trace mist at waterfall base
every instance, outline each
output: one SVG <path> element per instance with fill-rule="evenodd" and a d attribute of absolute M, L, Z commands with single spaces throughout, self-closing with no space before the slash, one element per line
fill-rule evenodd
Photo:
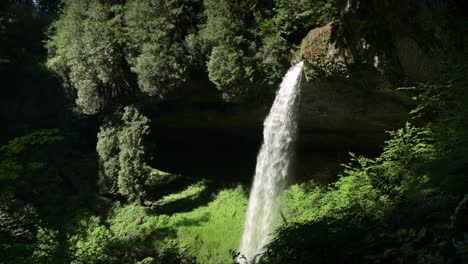
<path fill-rule="evenodd" d="M 299 88 L 302 76 L 303 62 L 300 62 L 291 67 L 283 79 L 278 90 L 270 112 L 264 122 L 263 138 L 263 143 L 258 154 L 254 179 L 250 195 L 245 224 L 240 246 L 240 256 L 237 261 L 240 263 L 257 263 L 264 247 L 270 240 L 273 232 L 280 223 L 280 203 L 279 201 L 280 195 L 287 185 L 290 172 L 290 166 L 294 152 L 294 143 L 296 139 L 297 127 L 297 112 L 299 97 Z"/>

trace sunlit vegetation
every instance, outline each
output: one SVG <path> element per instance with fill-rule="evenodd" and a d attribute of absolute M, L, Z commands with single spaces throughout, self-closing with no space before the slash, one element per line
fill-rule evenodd
<path fill-rule="evenodd" d="M 462 257 L 450 254 L 449 236 L 453 234 L 457 252 L 463 254 L 468 246 L 460 220 L 463 216 L 456 212 L 466 204 L 466 198 L 457 205 L 457 198 L 464 194 L 467 182 L 464 173 L 458 170 L 467 163 L 455 157 L 466 156 L 468 152 L 465 137 L 460 134 L 460 122 L 466 118 L 466 95 L 462 90 L 466 89 L 467 81 L 466 77 L 460 78 L 456 71 L 451 75 L 452 83 L 418 87 L 424 91 L 419 98 L 421 104 L 413 113 L 415 122 L 431 113 L 435 121 L 419 128 L 408 123 L 402 128 L 392 132 L 380 156 L 373 158 L 352 155 L 350 164 L 343 165 L 343 172 L 337 182 L 327 186 L 321 186 L 312 182 L 300 185 L 293 185 L 284 195 L 286 224 L 278 230 L 278 235 L 270 245 L 262 261 L 266 263 L 338 263 L 350 258 L 361 263 L 374 263 L 378 261 L 391 262 L 395 260 L 425 263 L 445 263 L 452 261 L 461 261 Z M 448 101 L 453 105 L 454 109 L 443 108 Z M 454 98 L 453 93 L 462 95 Z M 434 115 L 434 109 L 441 110 Z M 456 141 L 458 145 L 453 145 L 452 139 Z M 326 245 L 319 245 L 326 240 Z M 298 240 L 299 235 L 305 239 Z M 453 122 L 447 123 L 448 118 Z"/>
<path fill-rule="evenodd" d="M 142 241 L 146 240 L 153 246 L 155 251 L 159 251 L 170 245 L 177 245 L 181 249 L 194 256 L 202 263 L 229 263 L 232 258 L 229 252 L 237 250 L 243 225 L 246 206 L 246 197 L 243 189 L 239 187 L 220 191 L 207 205 L 196 208 L 192 211 L 175 213 L 171 215 L 164 214 L 160 215 L 147 212 L 144 208 L 132 205 L 114 208 L 108 222 L 112 231 L 122 237 L 129 239 L 133 238 Z M 199 185 L 197 191 L 203 191 L 203 187 Z M 177 199 L 172 202 L 177 204 Z"/>
<path fill-rule="evenodd" d="M 468 78 L 465 4 L 461 0 L 400 2 L 396 1 L 278 0 L 1 0 L 0 5 L 0 69 L 2 94 L 0 107 L 0 263 L 146 264 L 161 263 L 231 263 L 238 252 L 253 172 L 230 167 L 211 156 L 227 159 L 228 146 L 236 146 L 247 157 L 246 149 L 259 143 L 236 142 L 240 137 L 260 138 L 261 113 L 267 111 L 276 87 L 293 61 L 304 59 L 300 44 L 309 31 L 336 21 L 341 26 L 332 30 L 331 54 L 343 47 L 354 60 L 345 79 L 345 88 L 366 98 L 375 89 L 385 92 L 391 90 L 405 98 L 405 106 L 410 114 L 368 152 L 341 145 L 339 152 L 357 152 L 335 158 L 336 168 L 319 177 L 316 171 L 307 171 L 281 195 L 281 224 L 261 258 L 261 263 L 370 263 L 402 263 L 447 264 L 466 263 L 468 258 L 468 136 Z M 416 39 L 422 53 L 436 50 L 445 61 L 436 61 L 430 80 L 413 78 L 399 62 L 414 48 L 407 39 Z M 301 111 L 317 114 L 316 127 L 332 122 L 338 127 L 355 126 L 343 118 L 329 119 L 329 109 L 313 109 L 302 99 Z M 304 81 L 309 85 L 321 77 L 330 89 L 343 79 L 308 66 L 320 63 L 306 60 L 306 69 L 316 75 Z M 376 128 L 363 127 L 339 132 L 327 126 L 321 133 L 357 135 Z M 168 162 L 160 151 L 161 142 L 177 149 Z M 225 140 L 226 146 L 213 139 L 216 133 L 236 134 L 239 138 Z M 298 144 L 316 140 L 314 129 L 309 126 Z M 401 41 L 404 53 L 395 51 L 394 40 Z M 387 20 L 380 20 L 375 10 L 389 13 Z M 418 15 L 428 20 L 414 27 Z M 438 19 L 444 20 L 454 32 L 448 32 Z M 419 52 L 417 59 L 405 61 L 420 67 Z M 187 142 L 205 139 L 194 148 Z M 332 145 L 336 148 L 337 142 L 316 142 Z M 207 116 L 196 116 L 201 108 Z M 300 113 L 301 123 L 309 115 Z M 338 109 L 341 115 L 350 109 Z M 419 10 L 420 2 L 428 6 Z"/>

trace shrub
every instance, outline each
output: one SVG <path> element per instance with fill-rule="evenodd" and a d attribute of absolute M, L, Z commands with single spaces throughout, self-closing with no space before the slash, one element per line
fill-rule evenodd
<path fill-rule="evenodd" d="M 149 119 L 139 112 L 135 107 L 127 106 L 122 113 L 118 113 L 114 120 L 110 120 L 101 126 L 100 132 L 98 134 L 98 140 L 96 148 L 99 155 L 102 170 L 100 182 L 103 188 L 101 190 L 106 191 L 110 193 L 122 195 L 132 201 L 137 201 L 142 203 L 147 194 L 147 190 L 152 186 L 162 183 L 171 178 L 170 174 L 152 168 L 146 164 L 145 160 L 146 156 L 144 142 L 145 137 L 149 135 Z"/>

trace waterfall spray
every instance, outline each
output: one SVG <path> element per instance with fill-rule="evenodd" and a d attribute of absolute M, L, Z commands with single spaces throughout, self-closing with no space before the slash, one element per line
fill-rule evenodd
<path fill-rule="evenodd" d="M 290 166 L 297 129 L 297 113 L 299 93 L 299 87 L 302 76 L 303 62 L 300 62 L 291 67 L 283 79 L 269 114 L 265 120 L 263 133 L 264 141 L 258 154 L 254 180 L 250 195 L 246 218 L 240 248 L 241 255 L 238 260 L 241 263 L 256 263 L 259 257 L 262 253 L 263 247 L 268 243 L 271 238 L 271 234 L 279 223 L 279 196 L 286 187 L 290 173 Z"/>

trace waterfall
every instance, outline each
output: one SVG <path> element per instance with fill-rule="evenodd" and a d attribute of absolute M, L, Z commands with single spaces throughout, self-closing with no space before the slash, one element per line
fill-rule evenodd
<path fill-rule="evenodd" d="M 271 238 L 271 234 L 279 224 L 279 201 L 280 195 L 287 185 L 291 160 L 297 128 L 297 114 L 299 87 L 302 75 L 303 62 L 300 62 L 291 67 L 283 79 L 269 114 L 265 120 L 263 134 L 264 140 L 258 155 L 254 180 L 250 195 L 246 218 L 240 248 L 240 256 L 238 260 L 241 263 L 256 263 L 264 247 Z"/>

